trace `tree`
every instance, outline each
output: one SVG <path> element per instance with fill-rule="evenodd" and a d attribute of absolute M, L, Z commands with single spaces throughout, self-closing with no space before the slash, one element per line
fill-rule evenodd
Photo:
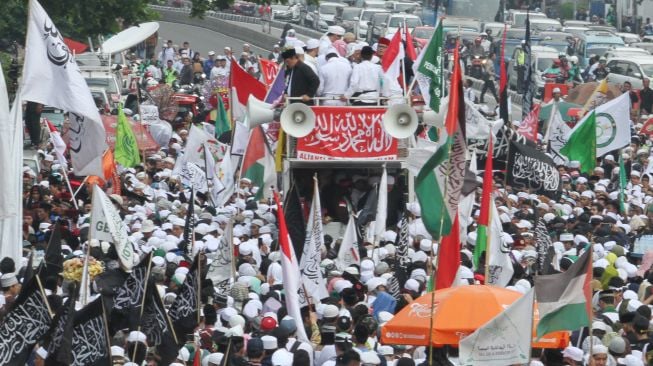
<path fill-rule="evenodd" d="M 64 36 L 84 42 L 90 37 L 94 38 L 99 35 L 106 35 L 118 32 L 122 27 L 126 27 L 155 18 L 156 13 L 149 10 L 148 6 L 149 0 L 86 0 L 82 1 L 76 0 L 40 0 L 40 3 Z M 3 4 L 2 16 L 0 16 L 0 48 L 5 48 L 14 41 L 24 45 L 27 19 L 28 0 L 2 0 Z"/>

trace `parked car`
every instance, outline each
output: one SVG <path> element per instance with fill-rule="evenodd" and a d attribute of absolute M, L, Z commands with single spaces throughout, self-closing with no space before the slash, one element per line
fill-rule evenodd
<path fill-rule="evenodd" d="M 411 34 L 413 40 L 419 42 L 420 48 L 424 48 L 432 36 L 435 31 L 435 28 L 430 26 L 419 26 L 414 28 L 413 32 Z"/>
<path fill-rule="evenodd" d="M 537 95 L 541 95 L 543 91 L 545 82 L 543 75 L 544 71 L 548 69 L 558 57 L 559 54 L 557 50 L 551 47 L 541 46 L 536 46 L 531 47 L 532 53 L 532 65 L 535 71 L 533 75 L 535 84 L 537 85 Z M 513 90 L 517 90 L 518 75 L 514 63 L 514 53 L 508 65 L 509 88 Z"/>
<path fill-rule="evenodd" d="M 357 29 L 359 22 L 361 16 L 362 8 L 352 7 L 338 6 L 335 17 L 335 24 L 342 26 L 346 32 L 351 32 L 355 34 L 359 31 Z"/>
<path fill-rule="evenodd" d="M 514 27 L 524 27 L 528 13 L 529 20 L 532 21 L 536 19 L 547 19 L 546 14 L 539 12 L 531 12 L 527 13 L 526 11 L 514 9 L 510 9 L 508 12 L 507 22 Z"/>
<path fill-rule="evenodd" d="M 558 20 L 545 18 L 538 18 L 532 19 L 530 21 L 531 30 L 534 32 L 543 31 L 562 31 L 562 26 Z"/>
<path fill-rule="evenodd" d="M 634 56 L 648 56 L 652 54 L 645 49 L 634 47 L 614 47 L 604 54 L 604 55 L 608 61 L 614 58 Z"/>
<path fill-rule="evenodd" d="M 385 7 L 389 10 L 394 13 L 403 13 L 418 14 L 421 10 L 421 5 L 415 2 L 395 1 L 385 1 Z"/>
<path fill-rule="evenodd" d="M 342 6 L 342 4 L 333 2 L 321 2 L 318 8 L 319 19 L 325 21 L 329 26 L 335 24 L 335 17 L 337 10 L 337 8 Z"/>
<path fill-rule="evenodd" d="M 368 31 L 368 23 L 372 21 L 375 14 L 380 13 L 389 13 L 389 10 L 384 8 L 364 8 L 361 13 L 358 23 L 358 38 L 362 39 L 366 39 Z"/>
<path fill-rule="evenodd" d="M 619 32 L 615 34 L 623 39 L 625 44 L 629 45 L 633 43 L 641 42 L 641 39 L 639 35 L 633 33 Z"/>
<path fill-rule="evenodd" d="M 386 11 L 382 13 L 375 13 L 372 18 L 372 19 L 368 24 L 367 31 L 366 40 L 369 44 L 373 44 L 386 35 L 387 27 L 390 19 L 391 13 Z"/>
<path fill-rule="evenodd" d="M 239 14 L 247 16 L 255 16 L 257 13 L 257 5 L 254 3 L 243 1 L 236 1 L 231 7 L 231 11 L 235 14 Z"/>
<path fill-rule="evenodd" d="M 588 31 L 583 34 L 578 36 L 578 39 L 575 46 L 576 48 L 575 52 L 579 59 L 579 65 L 582 69 L 587 66 L 590 55 L 603 55 L 615 46 L 625 46 L 624 41 L 619 37 L 612 33 L 604 31 Z"/>
<path fill-rule="evenodd" d="M 646 50 L 650 53 L 653 54 L 653 42 L 639 42 L 637 43 L 633 43 L 628 46 L 633 47 L 634 47 Z"/>
<path fill-rule="evenodd" d="M 609 72 L 607 79 L 609 83 L 618 84 L 622 84 L 626 81 L 630 82 L 633 89 L 642 89 L 642 79 L 653 77 L 653 56 L 634 56 L 616 57 L 610 60 L 607 65 Z"/>
<path fill-rule="evenodd" d="M 412 29 L 418 26 L 422 26 L 422 22 L 420 18 L 416 15 L 403 13 L 391 15 L 386 28 L 384 35 L 387 36 L 392 35 L 397 32 L 400 27 L 406 26 L 411 33 Z"/>

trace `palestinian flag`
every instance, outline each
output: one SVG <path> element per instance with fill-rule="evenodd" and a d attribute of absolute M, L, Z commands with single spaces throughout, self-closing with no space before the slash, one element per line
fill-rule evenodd
<path fill-rule="evenodd" d="M 454 68 L 451 83 L 448 111 L 445 123 L 447 135 L 442 146 L 429 158 L 421 169 L 415 181 L 415 191 L 422 210 L 422 217 L 424 225 L 435 240 L 439 239 L 443 235 L 448 235 L 451 231 L 454 216 L 457 211 L 464 179 L 466 163 L 465 156 L 466 151 L 465 130 L 465 107 L 462 86 L 462 73 L 460 68 L 458 48 L 454 52 Z"/>
<path fill-rule="evenodd" d="M 592 253 L 589 249 L 566 271 L 559 274 L 536 276 L 534 282 L 540 318 L 537 328 L 537 338 L 555 331 L 568 330 L 575 330 L 590 325 L 592 311 L 591 306 L 591 299 L 592 293 L 590 285 L 592 278 Z"/>
<path fill-rule="evenodd" d="M 255 195 L 255 199 L 258 200 L 263 197 L 266 191 L 272 186 L 276 185 L 277 177 L 275 167 L 275 159 L 268 146 L 265 135 L 261 127 L 257 126 L 252 130 L 242 164 L 241 170 L 242 174 L 241 177 L 250 179 L 253 186 L 259 188 Z"/>
<path fill-rule="evenodd" d="M 482 253 L 486 251 L 488 239 L 488 230 L 490 222 L 491 202 L 492 198 L 493 182 L 492 165 L 493 167 L 493 145 L 492 138 L 490 138 L 483 179 L 483 188 L 481 201 L 480 214 L 478 222 L 477 237 L 476 244 L 474 248 L 473 259 L 474 266 L 478 269 L 480 264 L 480 258 Z M 487 253 L 486 255 L 486 266 L 487 264 Z"/>
<path fill-rule="evenodd" d="M 215 122 L 215 136 L 217 140 L 225 133 L 231 131 L 231 126 L 228 115 L 226 110 L 221 96 L 217 95 L 217 108 L 211 111 L 211 117 Z"/>

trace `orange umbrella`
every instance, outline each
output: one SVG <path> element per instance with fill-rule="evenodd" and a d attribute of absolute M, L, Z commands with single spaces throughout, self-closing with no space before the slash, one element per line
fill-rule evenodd
<path fill-rule="evenodd" d="M 486 323 L 523 295 L 521 293 L 503 288 L 481 285 L 471 285 L 444 289 L 435 291 L 433 310 L 431 310 L 431 293 L 425 294 L 404 308 L 391 320 L 382 327 L 381 342 L 387 344 L 428 345 L 429 340 L 430 316 L 433 316 L 432 344 L 437 345 L 457 345 L 459 341 Z M 569 337 L 567 332 L 557 332 L 545 336 L 537 342 L 533 342 L 533 347 L 542 348 L 563 348 L 567 345 Z"/>

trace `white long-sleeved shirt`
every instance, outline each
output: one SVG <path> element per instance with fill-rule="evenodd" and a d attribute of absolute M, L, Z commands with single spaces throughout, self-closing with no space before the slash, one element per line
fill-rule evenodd
<path fill-rule="evenodd" d="M 349 87 L 349 82 L 352 71 L 350 64 L 345 59 L 341 59 L 337 57 L 333 57 L 324 66 L 320 68 L 319 73 L 320 84 L 317 93 L 318 96 L 343 96 Z"/>
<path fill-rule="evenodd" d="M 223 68 L 214 66 L 211 70 L 210 79 L 212 80 L 220 76 L 228 76 L 230 71 L 229 69 L 225 67 Z"/>
<path fill-rule="evenodd" d="M 368 91 L 362 95 L 373 99 L 360 100 L 367 103 L 372 103 L 376 102 L 382 87 L 383 75 L 381 66 L 373 63 L 367 60 L 363 60 L 360 64 L 354 65 L 348 89 L 344 96 L 351 97 L 354 93 Z"/>

